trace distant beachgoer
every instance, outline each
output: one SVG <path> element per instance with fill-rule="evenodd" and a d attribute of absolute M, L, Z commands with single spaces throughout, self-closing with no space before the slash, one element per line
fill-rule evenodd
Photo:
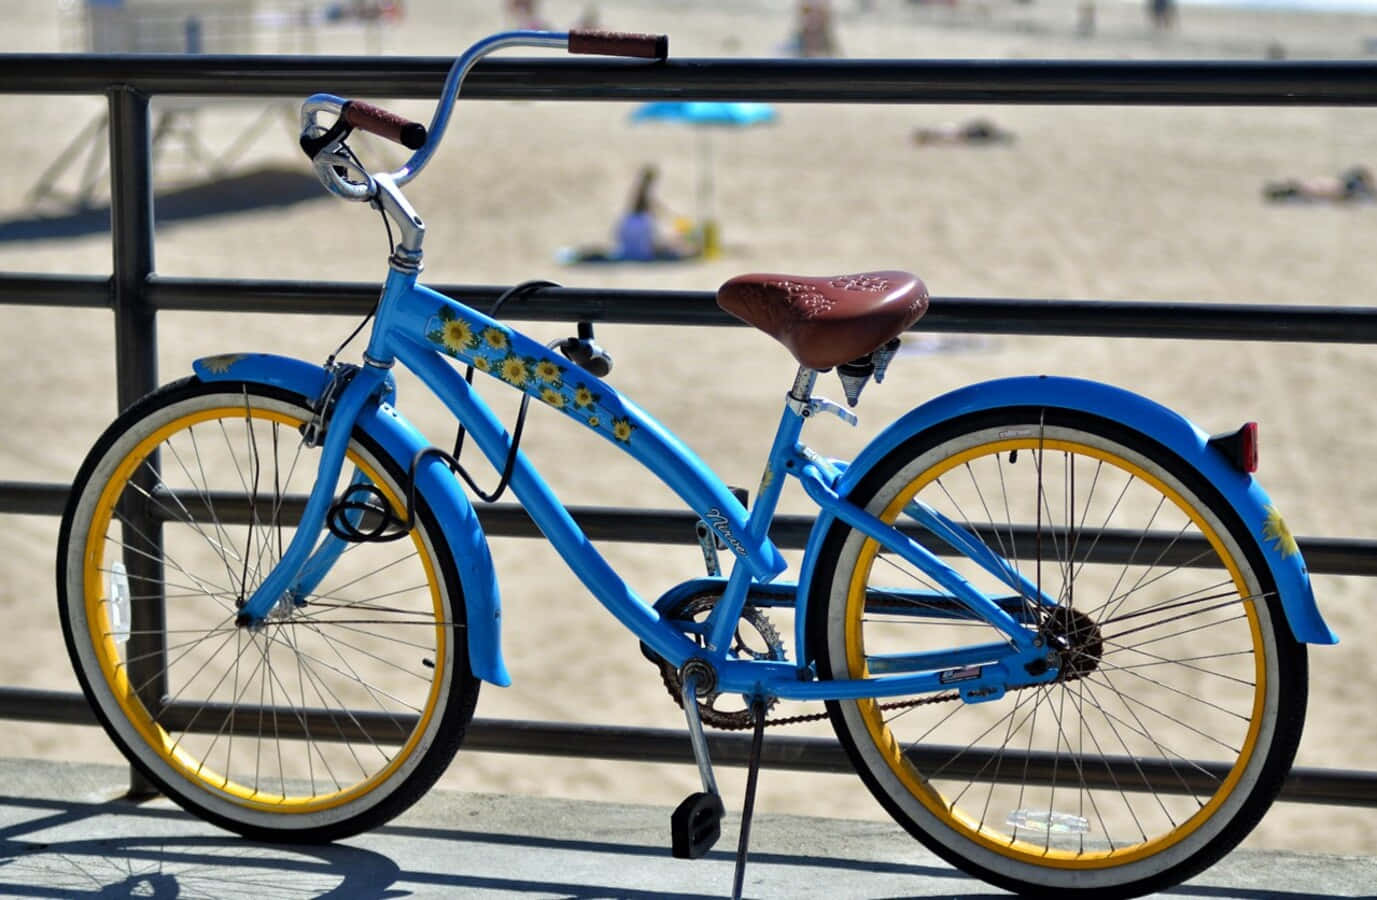
<path fill-rule="evenodd" d="M 505 4 L 508 19 L 514 28 L 525 30 L 549 30 L 550 26 L 540 15 L 538 9 L 538 0 L 506 0 Z"/>
<path fill-rule="evenodd" d="M 648 261 L 685 258 L 694 254 L 695 248 L 677 238 L 666 237 L 661 228 L 657 216 L 660 210 L 654 191 L 659 169 L 652 165 L 646 165 L 640 170 L 630 203 L 617 224 L 614 237 L 615 245 L 614 255 L 620 259 L 635 261 Z"/>
<path fill-rule="evenodd" d="M 1077 8 L 1077 17 L 1075 31 L 1076 35 L 1082 37 L 1090 37 L 1094 35 L 1096 27 L 1096 8 L 1094 0 L 1081 0 Z"/>
<path fill-rule="evenodd" d="M 1370 170 L 1364 166 L 1355 166 L 1335 176 L 1320 176 L 1269 183 L 1264 188 L 1264 196 L 1271 201 L 1323 201 L 1346 202 L 1371 201 L 1377 198 L 1377 184 Z"/>
<path fill-rule="evenodd" d="M 1148 11 L 1150 19 L 1155 27 L 1162 30 L 1171 29 L 1176 23 L 1177 13 L 1175 0 L 1148 0 Z"/>
<path fill-rule="evenodd" d="M 801 0 L 797 8 L 797 21 L 794 48 L 798 56 L 805 57 L 829 57 L 842 55 L 833 28 L 830 0 Z"/>
<path fill-rule="evenodd" d="M 595 30 L 601 28 L 601 20 L 597 5 L 588 5 L 583 11 L 575 24 L 575 28 L 582 29 Z"/>
<path fill-rule="evenodd" d="M 701 242 L 694 237 L 688 220 L 674 219 L 674 230 L 662 227 L 664 211 L 655 196 L 654 186 L 658 178 L 658 169 L 652 165 L 645 165 L 639 171 L 630 201 L 613 229 L 613 242 L 609 245 L 564 246 L 555 252 L 556 260 L 563 264 L 641 262 L 664 262 L 697 258 L 703 254 Z"/>
<path fill-rule="evenodd" d="M 937 126 L 918 128 L 914 134 L 914 141 L 920 144 L 984 144 L 1007 143 L 1014 141 L 1014 135 L 1010 132 L 1000 128 L 988 119 L 978 118 L 962 123 L 944 123 Z"/>

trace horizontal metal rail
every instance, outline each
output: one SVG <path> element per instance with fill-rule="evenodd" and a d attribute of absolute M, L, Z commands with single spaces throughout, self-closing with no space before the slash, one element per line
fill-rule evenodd
<path fill-rule="evenodd" d="M 1361 307 L 1233 304 L 1203 301 L 1179 302 L 937 297 L 912 331 L 1022 335 L 1377 344 L 1377 308 Z M 221 279 L 151 276 L 145 288 L 149 305 L 157 311 L 170 311 L 364 315 L 377 300 L 378 286 L 372 283 Z M 714 292 L 552 287 L 526 293 L 503 304 L 503 319 L 527 321 L 591 321 L 599 323 L 715 326 L 742 326 L 740 321 L 717 307 Z M 97 276 L 45 276 L 0 274 L 0 304 L 105 308 L 112 307 L 110 279 Z M 434 289 L 482 309 L 491 305 L 508 287 L 480 285 L 436 285 Z"/>
<path fill-rule="evenodd" d="M 591 539 L 656 544 L 695 544 L 696 514 L 676 509 L 634 509 L 577 505 L 568 507 L 577 524 Z M 1123 561 L 1137 549 L 1140 558 L 1146 555 L 1165 565 L 1219 567 L 1218 559 L 1210 554 L 1203 538 L 1184 539 L 1166 535 L 1128 536 L 1086 529 L 1083 534 L 1096 537 L 1087 560 L 1099 562 Z M 1312 574 L 1377 576 L 1377 541 L 1311 537 L 1296 538 Z M 0 482 L 0 514 L 61 515 L 71 490 L 68 485 Z M 494 537 L 542 538 L 542 534 L 521 506 L 509 503 L 480 505 L 477 510 L 485 532 Z M 803 515 L 778 515 L 772 523 L 770 538 L 782 549 L 804 549 L 815 520 Z M 211 498 L 221 522 L 246 524 L 250 515 L 246 499 L 216 495 Z M 916 525 L 901 525 L 900 529 L 937 554 L 952 554 L 950 547 Z M 306 501 L 303 497 L 289 497 L 274 505 L 285 524 L 291 524 Z M 1031 545 L 1032 528 L 1020 525 L 1009 532 L 1017 545 Z M 199 498 L 189 495 L 182 498 L 180 506 L 192 510 Z"/>
<path fill-rule="evenodd" d="M 548 58 L 486 59 L 475 66 L 463 85 L 463 98 L 482 100 L 640 101 L 653 99 L 750 100 L 780 103 L 871 103 L 1302 106 L 1377 105 L 1377 62 L 1361 61 L 923 60 L 672 59 L 654 63 Z M 115 84 L 150 95 L 304 96 L 325 90 L 347 96 L 431 99 L 438 96 L 452 59 L 445 57 L 385 58 L 354 56 L 316 56 L 0 54 L 0 92 L 34 94 L 98 94 Z"/>

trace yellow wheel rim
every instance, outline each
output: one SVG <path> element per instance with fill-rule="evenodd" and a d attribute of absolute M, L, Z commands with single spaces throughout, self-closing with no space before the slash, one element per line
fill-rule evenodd
<path fill-rule="evenodd" d="M 386 783 L 416 753 L 429 729 L 441 699 L 442 678 L 437 674 L 447 671 L 448 639 L 443 600 L 433 562 L 417 529 L 408 536 L 424 569 L 433 619 L 434 673 L 415 728 L 387 764 L 362 780 L 321 793 L 297 794 L 285 790 L 267 791 L 235 779 L 230 773 L 220 772 L 188 752 L 181 741 L 156 721 L 131 682 L 104 600 L 104 581 L 110 566 L 105 554 L 112 545 L 107 538 L 119 499 L 132 476 L 152 453 L 171 436 L 199 424 L 221 419 L 242 420 L 246 416 L 243 405 L 204 409 L 175 418 L 140 441 L 119 462 L 96 503 L 84 547 L 84 607 L 91 645 L 105 682 L 121 713 L 156 757 L 183 780 L 244 807 L 276 813 L 303 814 L 323 811 L 347 804 Z M 404 506 L 383 478 L 351 450 L 347 458 L 379 488 L 395 511 Z M 255 421 L 276 423 L 294 431 L 304 425 L 302 418 L 255 406 L 252 412 Z"/>
<path fill-rule="evenodd" d="M 946 798 L 904 755 L 904 747 L 888 725 L 880 705 L 872 700 L 856 701 L 856 708 L 872 741 L 887 766 L 907 790 L 928 812 L 969 840 L 1002 856 L 1043 866 L 1092 869 L 1125 864 L 1154 855 L 1189 837 L 1216 813 L 1235 790 L 1257 747 L 1267 688 L 1262 629 L 1253 602 L 1243 602 L 1254 651 L 1252 671 L 1255 683 L 1248 725 L 1237 760 L 1210 798 L 1193 814 L 1163 834 L 1108 849 L 1066 849 L 1021 838 L 977 819 Z M 1061 451 L 1106 463 L 1155 488 L 1189 518 L 1225 564 L 1235 590 L 1246 599 L 1251 593 L 1235 559 L 1213 527 L 1179 493 L 1136 463 L 1106 450 L 1074 441 L 1022 437 L 992 440 L 957 453 L 918 475 L 895 496 L 879 517 L 891 524 L 921 490 L 945 474 L 981 457 L 1015 451 L 1051 453 Z M 865 641 L 862 626 L 868 584 L 880 547 L 872 538 L 863 541 L 848 587 L 845 638 L 849 675 L 854 678 L 867 676 Z"/>

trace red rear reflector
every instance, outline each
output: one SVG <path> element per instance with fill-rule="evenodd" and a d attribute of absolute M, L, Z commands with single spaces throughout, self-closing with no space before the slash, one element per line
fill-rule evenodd
<path fill-rule="evenodd" d="M 1240 431 L 1239 465 L 1243 472 L 1251 473 L 1257 472 L 1259 459 L 1258 446 L 1258 424 L 1254 422 L 1247 422 Z"/>
<path fill-rule="evenodd" d="M 1248 422 L 1234 432 L 1215 435 L 1209 439 L 1208 444 L 1223 453 L 1233 466 L 1242 472 L 1250 474 L 1256 472 L 1258 467 L 1258 426 L 1256 422 Z"/>

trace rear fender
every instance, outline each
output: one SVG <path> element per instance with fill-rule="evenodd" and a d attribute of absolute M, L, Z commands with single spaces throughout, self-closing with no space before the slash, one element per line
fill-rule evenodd
<path fill-rule="evenodd" d="M 474 509 L 446 465 L 432 454 L 424 459 L 416 474 L 417 492 L 426 498 L 449 544 L 462 586 L 467 618 L 467 641 L 471 670 L 476 677 L 502 687 L 512 682 L 505 666 L 500 643 L 500 599 L 495 571 L 485 536 Z M 192 366 L 201 381 L 249 381 L 290 391 L 314 400 L 321 396 L 329 380 L 329 373 L 317 364 L 270 354 L 238 354 L 198 359 Z M 366 404 L 356 426 L 368 433 L 405 472 L 418 451 L 431 445 L 385 398 L 376 404 Z M 385 397 L 392 396 L 393 386 L 389 377 Z"/>
<path fill-rule="evenodd" d="M 1304 559 L 1277 509 L 1255 478 L 1233 466 L 1219 449 L 1208 446 L 1209 436 L 1179 414 L 1136 394 L 1097 382 L 1050 376 L 1024 376 L 971 385 L 933 399 L 896 420 L 867 445 L 839 477 L 834 489 L 845 498 L 885 455 L 916 434 L 951 418 L 1002 407 L 1035 406 L 1081 411 L 1123 424 L 1150 436 L 1199 470 L 1220 492 L 1256 538 L 1280 594 L 1282 607 L 1293 636 L 1302 642 L 1333 645 L 1339 641 L 1318 610 Z M 812 528 L 800 577 L 799 647 L 804 647 L 804 627 L 815 563 L 825 534 L 835 518 L 823 513 Z"/>

